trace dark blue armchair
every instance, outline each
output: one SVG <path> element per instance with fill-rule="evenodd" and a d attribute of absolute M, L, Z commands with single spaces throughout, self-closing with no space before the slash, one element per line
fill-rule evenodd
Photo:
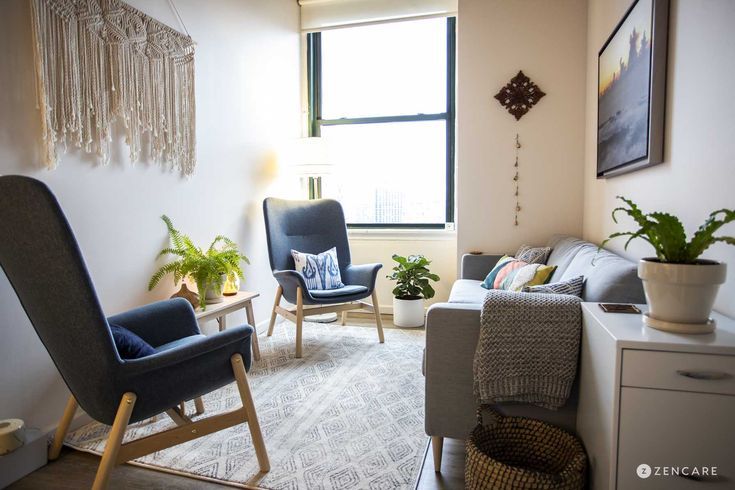
<path fill-rule="evenodd" d="M 352 265 L 344 214 L 339 202 L 328 199 L 300 201 L 266 198 L 263 203 L 266 233 L 271 268 L 278 285 L 268 332 L 268 336 L 272 335 L 277 315 L 281 315 L 296 324 L 296 358 L 302 357 L 302 328 L 304 316 L 336 312 L 343 312 L 343 323 L 348 310 L 365 309 L 374 312 L 380 343 L 385 342 L 375 288 L 376 276 L 383 264 Z M 291 249 L 316 255 L 332 248 L 336 247 L 340 273 L 344 287 L 330 290 L 308 290 L 303 274 L 296 270 Z M 281 307 L 280 302 L 282 297 L 296 307 Z M 372 296 L 372 304 L 360 301 Z"/>
<path fill-rule="evenodd" d="M 208 336 L 201 335 L 191 304 L 180 298 L 155 303 L 112 317 L 108 320 L 134 332 L 154 348 L 155 354 L 132 360 L 123 360 L 118 353 L 109 327 L 72 231 L 56 199 L 46 185 L 34 179 L 20 176 L 2 176 L 0 180 L 0 263 L 36 331 L 71 392 L 71 396 L 57 430 L 49 455 L 50 459 L 58 457 L 64 438 L 78 405 L 93 418 L 112 427 L 93 488 L 105 488 L 114 466 L 156 451 L 200 437 L 243 422 L 248 422 L 261 471 L 269 472 L 269 464 L 246 374 L 250 366 L 250 339 L 253 327 L 246 325 Z M 199 397 L 234 381 L 238 384 L 243 406 L 236 410 L 193 422 L 178 406 L 181 401 Z M 179 427 L 146 438 L 121 444 L 127 425 L 166 412 Z"/>

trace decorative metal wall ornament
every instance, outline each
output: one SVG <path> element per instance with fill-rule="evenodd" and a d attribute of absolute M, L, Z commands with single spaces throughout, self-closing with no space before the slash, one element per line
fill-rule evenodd
<path fill-rule="evenodd" d="M 518 120 L 530 110 L 546 94 L 520 70 L 517 75 L 510 80 L 494 97 L 502 105 Z"/>
<path fill-rule="evenodd" d="M 515 208 L 514 223 L 515 227 L 519 225 L 518 214 L 521 210 L 519 194 L 519 182 L 520 178 L 519 173 L 519 152 L 521 145 L 519 139 L 519 135 L 517 132 L 515 140 L 515 162 L 514 166 L 515 168 L 515 175 L 513 179 L 515 184 L 515 197 L 516 203 Z"/>
<path fill-rule="evenodd" d="M 59 162 L 57 147 L 64 149 L 69 144 L 98 155 L 105 164 L 110 159 L 113 124 L 117 118 L 124 126 L 131 160 L 136 162 L 140 158 L 144 141 L 149 141 L 149 151 L 152 161 L 176 168 L 186 175 L 193 173 L 196 163 L 195 129 L 194 44 L 191 38 L 161 23 L 119 0 L 32 0 L 33 37 L 36 66 L 37 101 L 41 114 L 45 165 L 52 170 Z"/>

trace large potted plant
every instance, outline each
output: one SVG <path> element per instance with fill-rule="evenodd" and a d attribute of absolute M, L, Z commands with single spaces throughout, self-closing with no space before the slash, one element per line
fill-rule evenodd
<path fill-rule="evenodd" d="M 412 255 L 405 257 L 394 254 L 391 258 L 397 263 L 392 270 L 392 274 L 385 277 L 398 282 L 392 292 L 394 296 L 393 303 L 393 309 L 394 325 L 401 327 L 420 327 L 424 325 L 424 300 L 431 298 L 436 294 L 429 281 L 440 281 L 439 276 L 430 272 L 428 268 L 431 262 L 422 255 Z"/>
<path fill-rule="evenodd" d="M 227 278 L 236 276 L 243 279 L 243 272 L 241 266 L 242 261 L 249 264 L 248 258 L 240 253 L 236 244 L 228 238 L 220 235 L 216 237 L 206 251 L 194 245 L 191 239 L 177 230 L 166 215 L 161 217 L 168 230 L 170 241 L 170 246 L 160 251 L 159 256 L 172 255 L 176 257 L 174 261 L 164 265 L 151 277 L 147 289 L 152 290 L 166 274 L 173 274 L 175 286 L 183 279 L 188 277 L 196 284 L 199 294 L 200 305 L 202 310 L 206 310 L 206 304 L 222 302 L 223 298 L 222 290 Z"/>
<path fill-rule="evenodd" d="M 715 327 L 710 315 L 720 285 L 726 281 L 726 263 L 698 258 L 708 247 L 717 242 L 735 245 L 735 237 L 713 235 L 722 226 L 735 220 L 735 210 L 726 209 L 714 210 L 688 241 L 684 227 L 677 217 L 662 212 L 644 213 L 631 200 L 618 196 L 626 205 L 613 210 L 612 218 L 617 224 L 616 213 L 622 212 L 633 218 L 639 228 L 634 231 L 612 233 L 601 245 L 616 237 L 627 236 L 626 248 L 633 239 L 640 238 L 652 245 L 657 256 L 641 259 L 638 266 L 638 275 L 642 279 L 649 310 L 643 319 L 646 324 L 657 329 L 681 333 L 710 333 Z"/>

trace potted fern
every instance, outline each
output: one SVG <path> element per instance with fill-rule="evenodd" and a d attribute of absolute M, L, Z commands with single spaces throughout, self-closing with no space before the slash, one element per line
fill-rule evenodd
<path fill-rule="evenodd" d="M 431 262 L 422 255 L 412 255 L 405 257 L 395 254 L 391 257 L 397 264 L 393 269 L 392 274 L 385 277 L 398 282 L 392 292 L 394 296 L 393 303 L 393 309 L 394 325 L 401 327 L 420 327 L 424 325 L 424 300 L 431 298 L 436 294 L 429 281 L 440 281 L 439 276 L 430 272 L 428 268 Z"/>
<path fill-rule="evenodd" d="M 625 205 L 612 211 L 613 220 L 617 223 L 616 214 L 621 211 L 631 217 L 640 227 L 634 231 L 612 233 L 601 245 L 616 237 L 627 236 L 626 248 L 633 239 L 640 238 L 648 242 L 654 249 L 656 257 L 644 258 L 639 261 L 638 274 L 642 280 L 649 309 L 643 321 L 653 328 L 680 333 L 709 333 L 715 329 L 714 321 L 709 317 L 720 285 L 726 281 L 726 263 L 698 258 L 708 247 L 717 242 L 735 245 L 735 237 L 713 235 L 722 226 L 735 220 L 735 210 L 723 209 L 712 212 L 688 241 L 682 222 L 676 217 L 663 212 L 643 213 L 632 200 L 617 196 Z"/>
<path fill-rule="evenodd" d="M 194 245 L 191 239 L 176 229 L 167 215 L 160 217 L 166 225 L 170 240 L 170 246 L 160 251 L 159 256 L 172 255 L 176 257 L 174 261 L 164 265 L 151 277 L 147 289 L 152 290 L 166 274 L 173 274 L 175 285 L 188 276 L 197 286 L 201 309 L 206 310 L 206 304 L 217 303 L 223 301 L 222 289 L 227 278 L 236 276 L 243 279 L 243 272 L 241 266 L 242 261 L 249 264 L 248 258 L 240 253 L 236 244 L 228 238 L 221 235 L 217 236 L 206 251 Z"/>

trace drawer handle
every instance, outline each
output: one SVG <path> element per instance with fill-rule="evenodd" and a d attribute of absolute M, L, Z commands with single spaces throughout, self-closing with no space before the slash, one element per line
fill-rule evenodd
<path fill-rule="evenodd" d="M 677 374 L 686 377 L 699 380 L 723 380 L 733 378 L 730 374 L 725 372 L 711 371 L 702 371 L 680 370 L 676 370 Z"/>

